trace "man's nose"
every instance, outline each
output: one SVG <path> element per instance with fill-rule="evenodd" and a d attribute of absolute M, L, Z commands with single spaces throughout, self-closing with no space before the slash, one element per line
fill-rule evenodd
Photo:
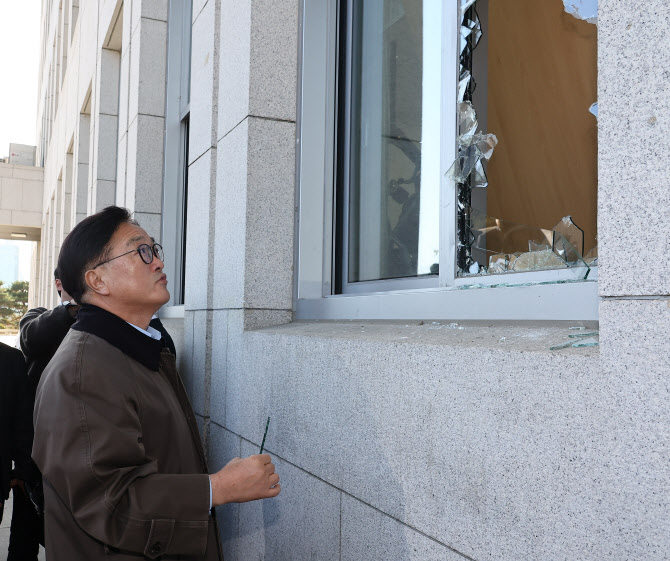
<path fill-rule="evenodd" d="M 154 271 L 161 271 L 164 267 L 164 262 L 161 260 L 156 256 L 155 255 L 151 263 L 151 266 Z"/>

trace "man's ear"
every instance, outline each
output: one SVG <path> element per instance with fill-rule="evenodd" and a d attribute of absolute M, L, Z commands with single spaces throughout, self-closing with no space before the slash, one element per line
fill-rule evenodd
<path fill-rule="evenodd" d="M 96 269 L 91 269 L 93 270 L 88 270 L 85 274 L 85 281 L 87 285 L 91 290 L 100 295 L 104 296 L 109 295 L 109 288 L 105 282 L 103 278 Z"/>

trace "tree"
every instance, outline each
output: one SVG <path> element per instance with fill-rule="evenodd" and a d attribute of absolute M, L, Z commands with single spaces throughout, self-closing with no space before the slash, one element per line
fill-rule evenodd
<path fill-rule="evenodd" d="M 10 287 L 5 287 L 3 281 L 0 281 L 0 329 L 14 329 L 18 330 L 20 320 L 26 312 L 28 308 L 27 301 L 28 301 L 29 283 L 26 281 L 15 281 Z"/>

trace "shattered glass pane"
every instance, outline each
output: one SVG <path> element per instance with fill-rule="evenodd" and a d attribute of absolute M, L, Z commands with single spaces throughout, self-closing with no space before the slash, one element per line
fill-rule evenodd
<path fill-rule="evenodd" d="M 598 265 L 598 248 L 597 243 L 584 257 L 584 261 L 591 267 Z"/>
<path fill-rule="evenodd" d="M 512 267 L 512 271 L 524 271 L 546 269 L 565 268 L 567 265 L 564 260 L 560 257 L 551 249 L 547 249 L 535 250 L 523 253 L 516 258 Z"/>
<path fill-rule="evenodd" d="M 471 102 L 467 101 L 458 104 L 459 129 L 459 136 L 472 136 L 476 132 L 478 125 L 476 114 Z"/>
<path fill-rule="evenodd" d="M 498 142 L 497 137 L 491 133 L 485 134 L 479 133 L 481 134 L 465 135 L 459 138 L 459 144 L 464 147 L 468 148 L 473 147 L 476 149 L 477 153 L 487 160 L 491 158 L 494 149 Z"/>
<path fill-rule="evenodd" d="M 471 176 L 471 187 L 484 188 L 488 186 L 488 179 L 481 160 L 479 160 L 476 165 L 474 170 Z"/>
<path fill-rule="evenodd" d="M 592 113 L 598 120 L 598 102 L 594 102 L 589 108 L 589 112 Z"/>
<path fill-rule="evenodd" d="M 469 239 L 473 250 L 485 255 L 489 274 L 512 271 L 516 272 L 545 269 L 572 269 L 576 277 L 584 279 L 588 276 L 589 271 L 580 254 L 560 232 L 507 222 L 487 215 L 471 207 L 467 207 L 467 226 Z"/>
<path fill-rule="evenodd" d="M 447 177 L 458 183 L 465 183 L 467 179 L 477 168 L 483 158 L 489 159 L 497 142 L 497 138 L 492 134 L 476 134 L 463 137 L 459 137 L 459 154 L 447 172 Z M 482 182 L 481 172 L 483 168 L 478 173 L 478 180 Z"/>
<path fill-rule="evenodd" d="M 461 0 L 460 5 L 461 3 L 461 13 L 465 13 L 467 10 L 469 8 L 474 4 L 476 0 Z"/>
<path fill-rule="evenodd" d="M 468 45 L 468 39 L 474 32 L 474 36 L 472 40 L 472 48 L 476 47 L 483 34 L 481 28 L 481 24 L 478 18 L 474 20 L 464 20 L 463 24 L 460 29 L 460 50 L 462 55 Z"/>
<path fill-rule="evenodd" d="M 565 216 L 554 226 L 553 230 L 560 233 L 578 252 L 580 256 L 583 255 L 584 249 L 584 233 L 582 229 L 574 223 L 571 216 Z"/>
<path fill-rule="evenodd" d="M 447 172 L 447 177 L 457 183 L 465 183 L 468 177 L 474 170 L 477 162 L 476 151 L 474 147 L 469 148 L 460 152 L 450 168 Z"/>
<path fill-rule="evenodd" d="M 469 71 L 465 70 L 461 74 L 458 87 L 458 101 L 461 102 L 463 101 L 467 92 L 471 79 L 471 75 Z"/>
<path fill-rule="evenodd" d="M 593 24 L 597 24 L 598 10 L 598 0 L 563 0 L 565 11 L 578 19 L 586 21 Z"/>

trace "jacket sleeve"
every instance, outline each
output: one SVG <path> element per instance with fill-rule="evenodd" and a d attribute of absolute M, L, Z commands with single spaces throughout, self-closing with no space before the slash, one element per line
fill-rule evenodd
<path fill-rule="evenodd" d="M 80 355 L 76 366 L 58 371 L 53 363 L 38 392 L 34 413 L 36 437 L 33 448 L 33 456 L 44 477 L 69 508 L 80 527 L 97 540 L 126 552 L 140 553 L 150 558 L 162 555 L 204 555 L 206 550 L 209 518 L 209 478 L 207 474 L 168 474 L 157 471 L 159 459 L 147 456 L 142 443 L 142 428 L 139 413 L 141 405 L 134 393 L 133 387 L 121 373 L 128 365 L 98 366 L 96 372 L 82 374 Z"/>
<path fill-rule="evenodd" d="M 28 383 L 28 379 L 25 372 L 25 363 L 22 356 L 17 351 L 14 368 L 12 368 L 13 386 L 12 398 L 14 406 L 11 431 L 12 435 L 12 450 L 11 455 L 16 467 L 16 476 L 20 479 L 31 482 L 39 481 L 40 476 L 36 466 L 31 457 L 31 450 L 33 439 L 32 408 L 32 398 Z"/>
<path fill-rule="evenodd" d="M 29 310 L 20 321 L 20 343 L 23 354 L 29 358 L 44 356 L 53 356 L 75 320 L 69 308 L 59 305 L 53 309 L 37 308 Z"/>

